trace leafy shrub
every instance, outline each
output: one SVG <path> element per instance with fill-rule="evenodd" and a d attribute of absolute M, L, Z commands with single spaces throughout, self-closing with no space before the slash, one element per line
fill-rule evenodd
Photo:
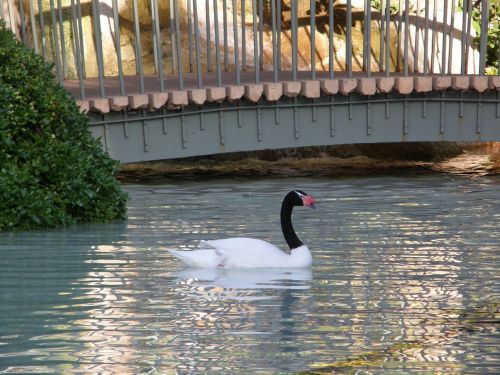
<path fill-rule="evenodd" d="M 71 224 L 77 222 L 100 222 L 124 217 L 126 210 L 126 197 L 116 179 L 118 164 L 103 151 L 100 142 L 91 137 L 87 116 L 81 114 L 74 101 L 66 91 L 56 83 L 50 66 L 44 63 L 41 58 L 16 40 L 14 34 L 7 30 L 3 22 L 0 26 L 0 230 L 37 228 Z"/>

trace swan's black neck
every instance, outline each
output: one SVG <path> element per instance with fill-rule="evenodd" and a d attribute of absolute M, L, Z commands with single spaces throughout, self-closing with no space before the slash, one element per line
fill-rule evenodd
<path fill-rule="evenodd" d="M 291 220 L 293 206 L 289 199 L 285 198 L 282 204 L 281 211 L 281 224 L 284 237 L 288 245 L 291 250 L 299 247 L 304 244 L 300 241 L 295 232 Z"/>

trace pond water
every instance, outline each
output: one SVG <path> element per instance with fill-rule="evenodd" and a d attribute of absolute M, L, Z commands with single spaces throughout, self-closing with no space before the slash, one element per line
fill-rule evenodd
<path fill-rule="evenodd" d="M 352 178 L 234 179 L 124 186 L 130 195 L 128 222 L 97 225 L 82 225 L 64 229 L 0 235 L 0 373 L 180 373 L 292 373 L 314 371 L 321 373 L 344 372 L 379 373 L 500 373 L 499 307 L 500 303 L 500 177 L 465 178 L 442 175 Z M 282 196 L 290 189 L 303 189 L 317 199 L 319 210 L 296 208 L 293 218 L 297 233 L 313 252 L 314 264 L 310 270 L 210 270 L 188 269 L 166 252 L 168 247 L 194 248 L 199 240 L 238 236 L 249 236 L 268 240 L 285 249 L 279 223 L 279 212 Z"/>

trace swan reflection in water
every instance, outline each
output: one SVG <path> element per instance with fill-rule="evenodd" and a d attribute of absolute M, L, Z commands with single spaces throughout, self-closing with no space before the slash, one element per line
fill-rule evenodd
<path fill-rule="evenodd" d="M 176 317 L 173 323 L 177 336 L 171 344 L 175 346 L 181 344 L 177 351 L 178 364 L 177 370 L 181 372 L 199 371 L 212 365 L 222 368 L 226 371 L 238 371 L 237 363 L 249 361 L 258 361 L 264 368 L 272 366 L 272 359 L 264 355 L 255 357 L 255 351 L 274 352 L 286 357 L 296 357 L 296 345 L 292 344 L 301 337 L 298 333 L 300 323 L 296 327 L 297 316 L 307 315 L 311 304 L 310 290 L 312 282 L 312 269 L 206 269 L 187 268 L 169 275 L 176 278 L 173 292 L 179 302 L 174 313 Z M 255 336 L 260 336 L 259 340 L 255 341 Z"/>
<path fill-rule="evenodd" d="M 312 273 L 310 268 L 299 269 L 217 269 L 188 268 L 175 272 L 171 275 L 177 278 L 178 283 L 196 286 L 199 293 L 201 287 L 209 292 L 213 288 L 221 289 L 232 291 L 251 289 L 275 289 L 306 290 L 310 288 L 310 282 L 312 278 Z"/>

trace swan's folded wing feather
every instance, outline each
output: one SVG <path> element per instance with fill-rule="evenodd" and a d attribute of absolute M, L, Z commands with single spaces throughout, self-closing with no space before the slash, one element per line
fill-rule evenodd
<path fill-rule="evenodd" d="M 184 251 L 169 249 L 168 251 L 175 257 L 183 262 L 187 265 L 192 267 L 207 268 L 215 268 L 221 263 L 221 258 L 219 254 L 213 249 L 205 249 L 189 251 Z"/>

